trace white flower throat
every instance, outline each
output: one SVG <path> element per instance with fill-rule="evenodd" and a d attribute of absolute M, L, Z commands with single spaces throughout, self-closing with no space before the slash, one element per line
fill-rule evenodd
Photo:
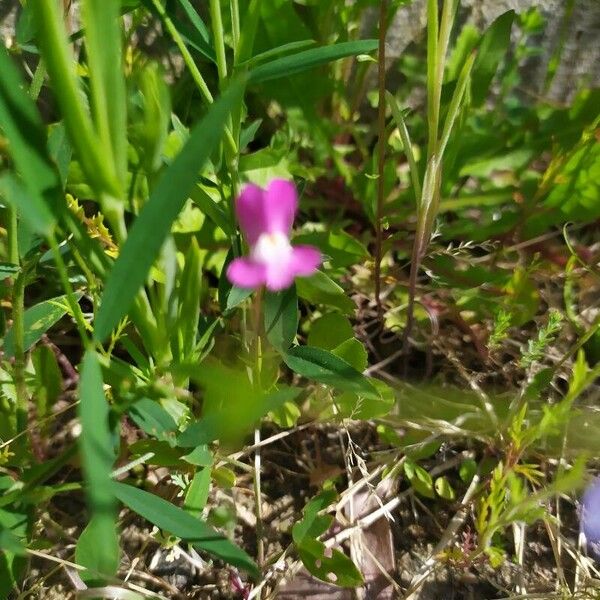
<path fill-rule="evenodd" d="M 280 232 L 274 232 L 272 233 L 264 233 L 260 235 L 252 249 L 252 257 L 258 262 L 265 264 L 269 264 L 281 262 L 286 262 L 289 258 L 292 252 L 292 247 L 287 236 Z"/>

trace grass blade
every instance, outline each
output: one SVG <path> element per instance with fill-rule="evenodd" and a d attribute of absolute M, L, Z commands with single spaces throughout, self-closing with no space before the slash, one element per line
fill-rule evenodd
<path fill-rule="evenodd" d="M 61 13 L 56 0 L 40 0 L 31 4 L 35 14 L 37 30 L 43 58 L 51 80 L 54 93 L 62 114 L 71 140 L 86 175 L 94 188 L 100 192 L 106 192 L 118 198 L 119 190 L 115 174 L 110 165 L 104 161 L 99 148 L 98 140 L 93 129 L 90 117 L 83 104 L 75 71 L 75 61 L 70 51 Z"/>
<path fill-rule="evenodd" d="M 82 7 L 82 15 L 85 32 L 86 47 L 90 81 L 93 113 L 96 129 L 105 157 L 112 163 L 119 180 L 120 187 L 124 189 L 127 164 L 127 124 L 125 94 L 125 85 L 122 64 L 120 13 L 121 4 L 119 0 L 84 0 Z"/>
<path fill-rule="evenodd" d="M 292 55 L 279 58 L 255 68 L 249 74 L 249 83 L 261 83 L 283 77 L 287 77 L 326 63 L 350 56 L 369 53 L 378 48 L 378 40 L 361 40 L 347 42 L 305 50 Z"/>
<path fill-rule="evenodd" d="M 475 107 L 481 106 L 487 97 L 488 91 L 500 62 L 506 53 L 510 43 L 510 37 L 512 25 L 516 13 L 511 10 L 499 16 L 490 26 L 484 34 L 478 49 L 477 58 L 473 69 L 472 88 L 472 102 Z"/>
<path fill-rule="evenodd" d="M 119 545 L 116 530 L 116 504 L 112 489 L 110 476 L 115 458 L 114 448 L 109 423 L 109 406 L 104 395 L 102 374 L 96 351 L 89 349 L 83 357 L 80 385 L 80 396 L 81 400 L 79 408 L 82 430 L 79 441 L 88 502 L 92 511 L 92 518 L 78 546 L 80 558 L 83 554 L 87 566 L 108 575 L 113 575 L 118 566 Z"/>
<path fill-rule="evenodd" d="M 245 82 L 239 81 L 231 86 L 221 99 L 212 106 L 206 116 L 194 129 L 184 147 L 161 177 L 148 202 L 141 211 L 130 232 L 117 260 L 109 274 L 95 325 L 94 336 L 96 340 L 103 340 L 130 308 L 165 240 L 173 223 L 190 194 L 197 180 L 199 171 L 219 143 L 232 107 L 242 98 Z"/>
<path fill-rule="evenodd" d="M 388 91 L 386 94 L 387 101 L 391 109 L 392 115 L 400 134 L 406 156 L 409 164 L 411 179 L 417 200 L 419 203 L 422 192 L 418 169 L 411 142 L 409 133 L 400 107 L 395 97 Z"/>
<path fill-rule="evenodd" d="M 448 109 L 440 143 L 439 152 L 439 156 L 442 157 L 444 153 L 455 122 L 461 108 L 467 87 L 468 86 L 476 55 L 473 52 L 466 61 L 462 69 Z"/>
<path fill-rule="evenodd" d="M 24 90 L 22 79 L 7 53 L 4 45 L 0 43 L 0 125 L 10 144 L 10 153 L 31 197 L 27 202 L 31 205 L 26 209 L 28 222 L 35 227 L 36 231 L 47 234 L 51 231 L 55 220 L 52 213 L 56 211 L 61 192 L 61 184 L 55 167 L 48 154 L 45 130 L 39 113 L 33 101 Z M 4 194 L 13 197 L 18 209 L 23 207 L 21 190 L 16 178 L 11 177 L 3 183 Z"/>

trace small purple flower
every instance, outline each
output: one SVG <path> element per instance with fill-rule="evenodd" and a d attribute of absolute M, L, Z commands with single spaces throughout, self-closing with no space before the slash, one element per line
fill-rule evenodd
<path fill-rule="evenodd" d="M 250 183 L 244 187 L 236 203 L 236 213 L 241 229 L 250 248 L 249 256 L 233 259 L 227 270 L 227 278 L 237 287 L 249 289 L 259 288 L 264 285 L 269 291 L 278 291 L 290 287 L 297 276 L 311 276 L 322 262 L 321 254 L 316 247 L 305 245 L 292 246 L 289 240 L 293 223 L 298 207 L 298 200 L 295 187 L 292 182 L 280 179 L 273 179 L 266 190 Z"/>
<path fill-rule="evenodd" d="M 600 543 L 600 478 L 596 478 L 587 488 L 582 497 L 581 524 L 581 528 L 586 538 L 588 543 L 596 555 L 599 555 Z"/>

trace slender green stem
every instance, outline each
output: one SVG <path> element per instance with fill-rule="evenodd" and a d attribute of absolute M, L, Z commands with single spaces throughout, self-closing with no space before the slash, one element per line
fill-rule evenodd
<path fill-rule="evenodd" d="M 71 283 L 68 276 L 68 271 L 54 234 L 49 236 L 48 240 L 59 275 L 63 288 L 66 294 L 68 303 L 74 318 L 81 339 L 85 349 L 87 349 L 91 346 L 91 342 L 87 332 L 88 328 L 86 321 Z"/>
<path fill-rule="evenodd" d="M 214 41 L 219 79 L 221 84 L 227 79 L 227 69 L 224 38 L 224 32 L 221 11 L 220 0 L 210 0 L 210 13 L 213 32 Z"/>
<path fill-rule="evenodd" d="M 240 36 L 240 21 L 239 0 L 230 0 L 231 21 L 232 25 L 232 33 L 234 53 L 234 65 L 237 52 Z"/>
<path fill-rule="evenodd" d="M 198 69 L 190 53 L 177 29 L 167 13 L 162 3 L 158 0 L 152 0 L 153 5 L 157 11 L 167 30 L 176 44 L 195 83 L 207 103 L 212 104 L 214 99 L 204 79 Z"/>
<path fill-rule="evenodd" d="M 205 100 L 209 104 L 214 103 L 214 98 L 194 61 L 181 36 L 159 0 L 152 0 L 153 5 L 156 9 L 162 21 L 178 48 L 194 82 Z M 226 127 L 225 134 L 226 145 L 230 152 L 237 153 L 237 145 L 233 137 L 230 129 Z"/>
<path fill-rule="evenodd" d="M 16 415 L 17 435 L 25 431 L 27 427 L 28 415 L 28 395 L 25 377 L 24 319 L 24 300 L 26 272 L 21 269 L 14 281 L 12 297 L 12 328 L 14 344 L 14 378 L 16 397 Z M 9 258 L 10 263 L 20 266 L 20 261 L 18 247 L 18 222 L 16 209 L 8 204 L 8 221 L 7 225 Z"/>
<path fill-rule="evenodd" d="M 18 229 L 17 210 L 11 203 L 7 203 L 6 209 L 8 214 L 8 225 L 7 229 L 8 239 L 8 258 L 10 263 L 14 265 L 19 265 L 20 263 L 18 244 Z"/>
<path fill-rule="evenodd" d="M 260 444 L 261 438 L 260 427 L 255 428 L 254 441 L 256 447 L 254 458 L 254 484 L 256 527 L 257 551 L 257 561 L 260 568 L 264 565 L 265 557 L 261 483 L 261 449 Z M 253 323 L 254 335 L 253 344 L 254 358 L 253 385 L 257 390 L 261 385 L 262 353 L 262 334 L 262 307 L 263 289 L 261 288 L 255 294 L 253 306 Z"/>
<path fill-rule="evenodd" d="M 236 64 L 241 64 L 248 60 L 252 57 L 253 48 L 257 29 L 260 18 L 260 4 L 261 0 L 251 0 L 245 13 L 244 22 L 240 34 L 237 50 L 235 54 L 236 60 Z"/>
<path fill-rule="evenodd" d="M 438 11 L 438 4 L 437 0 L 428 0 L 427 21 L 427 92 L 428 100 L 427 104 L 428 126 L 429 141 L 428 142 L 428 157 L 430 158 L 435 152 L 437 144 L 439 113 L 439 97 L 436 101 L 436 81 L 438 50 L 438 34 L 439 30 Z"/>
<path fill-rule="evenodd" d="M 384 206 L 385 183 L 384 178 L 386 135 L 386 98 L 385 94 L 386 78 L 385 49 L 387 10 L 387 0 L 380 0 L 379 31 L 378 76 L 379 97 L 378 118 L 378 170 L 377 193 L 376 228 L 375 267 L 375 299 L 379 316 L 383 316 L 383 308 L 381 300 L 381 264 L 383 256 L 383 236 L 382 225 Z"/>
<path fill-rule="evenodd" d="M 429 2 L 428 21 L 428 110 L 429 132 L 428 158 L 430 159 L 434 154 L 439 154 L 439 133 L 441 96 L 447 51 L 454 18 L 458 5 L 458 0 L 444 0 L 441 23 L 438 23 L 438 16 L 437 1 Z"/>

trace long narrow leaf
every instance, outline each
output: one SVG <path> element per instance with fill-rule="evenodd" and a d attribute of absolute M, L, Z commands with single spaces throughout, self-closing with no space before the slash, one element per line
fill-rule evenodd
<path fill-rule="evenodd" d="M 378 46 L 378 40 L 362 40 L 341 43 L 307 50 L 292 55 L 279 58 L 253 69 L 250 73 L 249 83 L 260 83 L 283 77 L 287 77 L 326 63 L 350 56 L 369 53 L 375 50 Z"/>
<path fill-rule="evenodd" d="M 215 530 L 199 519 L 159 497 L 148 492 L 121 483 L 113 482 L 112 489 L 117 498 L 132 510 L 160 528 L 191 543 L 197 548 L 205 551 L 221 559 L 227 563 L 236 566 L 245 570 L 254 576 L 258 576 L 258 567 L 246 553 L 223 535 Z"/>
<path fill-rule="evenodd" d="M 85 0 L 82 5 L 82 13 L 85 35 L 92 100 L 93 113 L 97 132 L 103 148 L 104 156 L 110 159 L 119 178 L 121 187 L 125 185 L 127 143 L 126 136 L 125 84 L 122 66 L 121 33 L 119 22 L 121 5 L 120 0 Z"/>
<path fill-rule="evenodd" d="M 82 431 L 79 441 L 88 501 L 92 511 L 92 518 L 78 552 L 84 554 L 86 566 L 112 576 L 118 566 L 118 539 L 116 535 L 116 504 L 110 478 L 115 456 L 109 424 L 109 407 L 104 395 L 102 373 L 95 350 L 87 350 L 83 358 L 80 385 L 80 404 L 79 409 Z"/>
<path fill-rule="evenodd" d="M 439 157 L 442 158 L 446 147 L 464 98 L 467 87 L 470 81 L 470 77 L 475 59 L 475 53 L 472 53 L 466 61 L 462 69 L 452 98 L 448 110 L 439 147 Z"/>
<path fill-rule="evenodd" d="M 24 90 L 22 79 L 7 53 L 4 45 L 0 43 L 0 126 L 10 143 L 10 152 L 25 185 L 31 197 L 28 218 L 29 222 L 39 233 L 50 233 L 55 220 L 52 213 L 56 213 L 61 191 L 60 179 L 54 165 L 48 155 L 45 131 L 40 115 L 33 101 Z M 20 191 L 15 179 L 5 182 L 4 193 L 18 195 Z"/>
<path fill-rule="evenodd" d="M 83 169 L 91 183 L 97 190 L 107 192 L 118 198 L 119 191 L 115 173 L 110 164 L 103 160 L 90 118 L 83 104 L 75 71 L 75 62 L 68 45 L 62 16 L 58 4 L 55 0 L 38 0 L 32 3 L 42 55 L 49 74 L 56 99 L 64 119 L 71 142 L 75 148 Z"/>
<path fill-rule="evenodd" d="M 103 340 L 130 308 L 136 295 L 143 284 L 152 265 L 179 212 L 188 198 L 198 177 L 198 173 L 221 139 L 231 108 L 242 96 L 245 82 L 237 81 L 210 109 L 208 113 L 192 132 L 185 146 L 161 177 L 148 202 L 136 220 L 117 260 L 109 275 L 96 321 L 94 335 L 97 340 Z"/>
<path fill-rule="evenodd" d="M 472 88 L 472 99 L 474 107 L 481 106 L 486 98 L 495 73 L 509 46 L 511 30 L 515 16 L 515 12 L 511 10 L 499 16 L 490 26 L 484 34 L 478 49 L 477 58 L 473 69 Z"/>
<path fill-rule="evenodd" d="M 401 109 L 395 97 L 388 91 L 386 94 L 387 102 L 391 109 L 393 118 L 398 128 L 410 169 L 411 179 L 417 200 L 420 201 L 422 191 L 420 182 L 418 169 L 409 134 Z"/>

